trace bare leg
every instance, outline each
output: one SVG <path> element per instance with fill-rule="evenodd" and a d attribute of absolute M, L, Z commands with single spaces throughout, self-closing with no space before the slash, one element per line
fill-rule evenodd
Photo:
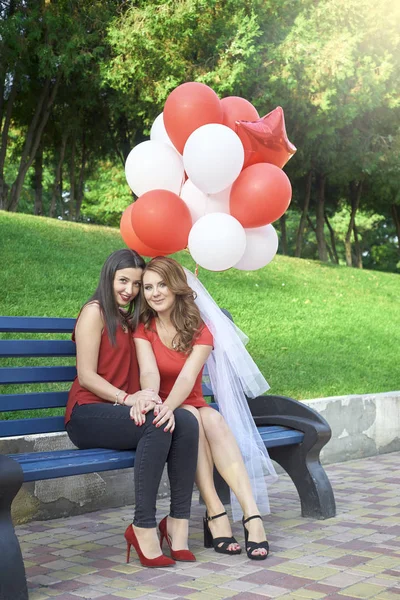
<path fill-rule="evenodd" d="M 167 531 L 172 543 L 172 550 L 179 550 L 188 549 L 188 543 L 189 519 L 178 519 L 168 516 L 167 521 Z"/>
<path fill-rule="evenodd" d="M 249 478 L 237 443 L 231 431 L 220 413 L 211 408 L 205 407 L 198 410 L 214 464 L 221 475 L 235 494 L 242 508 L 245 518 L 259 513 L 252 491 Z M 266 539 L 262 521 L 258 519 L 253 519 L 246 526 L 249 532 L 249 540 L 256 542 L 260 542 Z M 252 551 L 254 555 L 261 555 L 266 553 L 265 548 Z M 207 500 L 202 491 L 203 497 L 208 508 Z"/>
<path fill-rule="evenodd" d="M 201 416 L 199 410 L 189 405 L 182 405 L 181 407 L 195 414 L 199 421 L 199 449 L 196 476 L 196 484 L 205 503 L 208 515 L 213 516 L 222 513 L 225 509 L 215 489 L 213 475 L 214 467 L 214 463 L 210 447 L 208 443 L 202 423 Z M 232 531 L 227 516 L 209 522 L 209 527 L 214 538 L 223 537 L 232 537 Z M 239 544 L 234 543 L 227 546 L 230 551 L 236 550 L 240 547 Z"/>

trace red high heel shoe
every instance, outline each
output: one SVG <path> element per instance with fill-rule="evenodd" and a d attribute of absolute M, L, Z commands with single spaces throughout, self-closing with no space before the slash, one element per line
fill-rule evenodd
<path fill-rule="evenodd" d="M 162 554 L 154 559 L 150 559 L 144 556 L 143 552 L 141 550 L 139 543 L 132 526 L 130 524 L 125 532 L 124 536 L 126 540 L 127 544 L 127 563 L 129 563 L 130 557 L 130 549 L 132 544 L 136 551 L 139 558 L 141 564 L 146 567 L 163 567 L 170 566 L 175 564 L 174 560 Z"/>
<path fill-rule="evenodd" d="M 160 539 L 160 545 L 162 549 L 162 545 L 165 538 L 170 549 L 171 556 L 175 561 L 195 562 L 196 558 L 193 553 L 189 550 L 185 549 L 179 550 L 172 550 L 172 543 L 167 531 L 167 516 L 162 519 L 163 520 L 159 523 Z"/>

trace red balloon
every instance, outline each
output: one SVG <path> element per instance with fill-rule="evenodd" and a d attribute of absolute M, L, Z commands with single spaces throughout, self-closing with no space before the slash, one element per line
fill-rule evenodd
<path fill-rule="evenodd" d="M 286 133 L 283 109 L 278 107 L 265 116 L 253 122 L 247 121 L 239 121 L 236 126 L 236 132 L 239 136 L 243 144 L 245 151 L 244 169 L 251 165 L 264 162 L 273 164 L 280 168 L 284 166 L 297 150 L 295 146 L 289 141 Z"/>
<path fill-rule="evenodd" d="M 221 101 L 221 105 L 223 109 L 223 119 L 222 124 L 230 128 L 236 132 L 236 121 L 254 121 L 259 119 L 259 114 L 252 104 L 244 98 L 235 96 L 230 96 L 222 99 Z"/>
<path fill-rule="evenodd" d="M 148 247 L 138 238 L 132 227 L 131 215 L 134 204 L 133 203 L 127 207 L 122 215 L 120 223 L 120 232 L 124 241 L 127 246 L 141 255 L 152 257 L 163 255 L 171 254 L 175 251 L 163 251 Z"/>
<path fill-rule="evenodd" d="M 133 205 L 131 215 L 132 227 L 141 241 L 152 248 L 169 248 L 171 252 L 176 252 L 187 247 L 189 233 L 192 226 L 192 220 L 189 209 L 183 200 L 179 196 L 172 192 L 165 190 L 152 190 L 142 195 Z"/>
<path fill-rule="evenodd" d="M 243 170 L 232 186 L 230 197 L 230 213 L 241 223 L 244 228 L 260 227 L 272 223 L 281 217 L 287 209 L 291 200 L 292 191 L 290 182 L 286 174 L 277 166 L 267 163 L 260 163 Z"/>
<path fill-rule="evenodd" d="M 204 84 L 196 82 L 189 82 L 181 85 L 174 89 L 168 97 L 165 103 L 163 114 L 165 128 L 171 140 L 178 151 L 183 154 L 184 145 L 191 133 L 201 126 L 211 123 L 222 124 L 222 109 L 220 101 L 217 95 L 211 88 Z"/>

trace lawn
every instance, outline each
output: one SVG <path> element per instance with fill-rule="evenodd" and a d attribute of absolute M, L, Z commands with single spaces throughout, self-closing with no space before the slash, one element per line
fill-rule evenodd
<path fill-rule="evenodd" d="M 237 325 L 246 332 L 250 339 L 248 349 L 269 382 L 272 393 L 302 399 L 345 394 L 373 393 L 400 389 L 399 349 L 400 345 L 400 277 L 395 274 L 366 271 L 328 265 L 313 261 L 277 256 L 271 264 L 257 272 L 241 272 L 233 269 L 218 274 L 200 269 L 199 277 L 218 303 L 231 312 Z M 12 214 L 0 211 L 0 240 L 1 260 L 0 289 L 0 315 L 76 316 L 81 306 L 94 290 L 100 269 L 108 254 L 124 245 L 117 229 L 66 222 L 20 214 Z M 190 269 L 195 267 L 188 252 L 180 252 L 174 257 Z"/>

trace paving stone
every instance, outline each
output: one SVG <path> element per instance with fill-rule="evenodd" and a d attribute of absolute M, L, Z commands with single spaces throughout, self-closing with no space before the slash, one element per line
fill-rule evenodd
<path fill-rule="evenodd" d="M 379 586 L 367 583 L 359 583 L 346 588 L 343 592 L 339 592 L 339 594 L 344 594 L 349 595 L 356 598 L 370 598 L 382 591 L 382 588 Z"/>
<path fill-rule="evenodd" d="M 247 592 L 245 593 L 241 593 L 232 597 L 232 600 L 265 600 L 266 596 L 264 595 L 260 595 L 253 592 Z"/>
<path fill-rule="evenodd" d="M 281 476 L 278 483 L 270 488 L 272 512 L 265 520 L 272 552 L 266 561 L 250 561 L 244 552 L 238 556 L 221 555 L 203 547 L 202 519 L 205 511 L 194 498 L 190 528 L 190 546 L 197 558 L 197 563 L 178 563 L 172 568 L 145 569 L 133 552 L 129 565 L 125 563 L 126 546 L 122 534 L 132 520 L 133 508 L 109 509 L 66 519 L 26 524 L 16 529 L 24 556 L 31 600 L 91 598 L 101 600 L 116 600 L 126 598 L 145 598 L 149 600 L 223 600 L 228 597 L 243 600 L 265 600 L 272 597 L 287 600 L 318 599 L 337 600 L 359 600 L 371 598 L 379 600 L 400 600 L 400 452 L 326 467 L 338 502 L 336 518 L 320 521 L 300 518 L 300 504 L 294 486 L 287 476 Z M 159 519 L 168 513 L 169 498 L 158 501 Z M 234 536 L 243 544 L 243 531 L 239 521 L 233 524 Z"/>
<path fill-rule="evenodd" d="M 265 585 L 258 588 L 257 589 L 257 594 L 258 594 L 272 598 L 276 598 L 285 595 L 283 594 L 288 594 L 291 590 L 281 587 L 270 585 Z"/>

